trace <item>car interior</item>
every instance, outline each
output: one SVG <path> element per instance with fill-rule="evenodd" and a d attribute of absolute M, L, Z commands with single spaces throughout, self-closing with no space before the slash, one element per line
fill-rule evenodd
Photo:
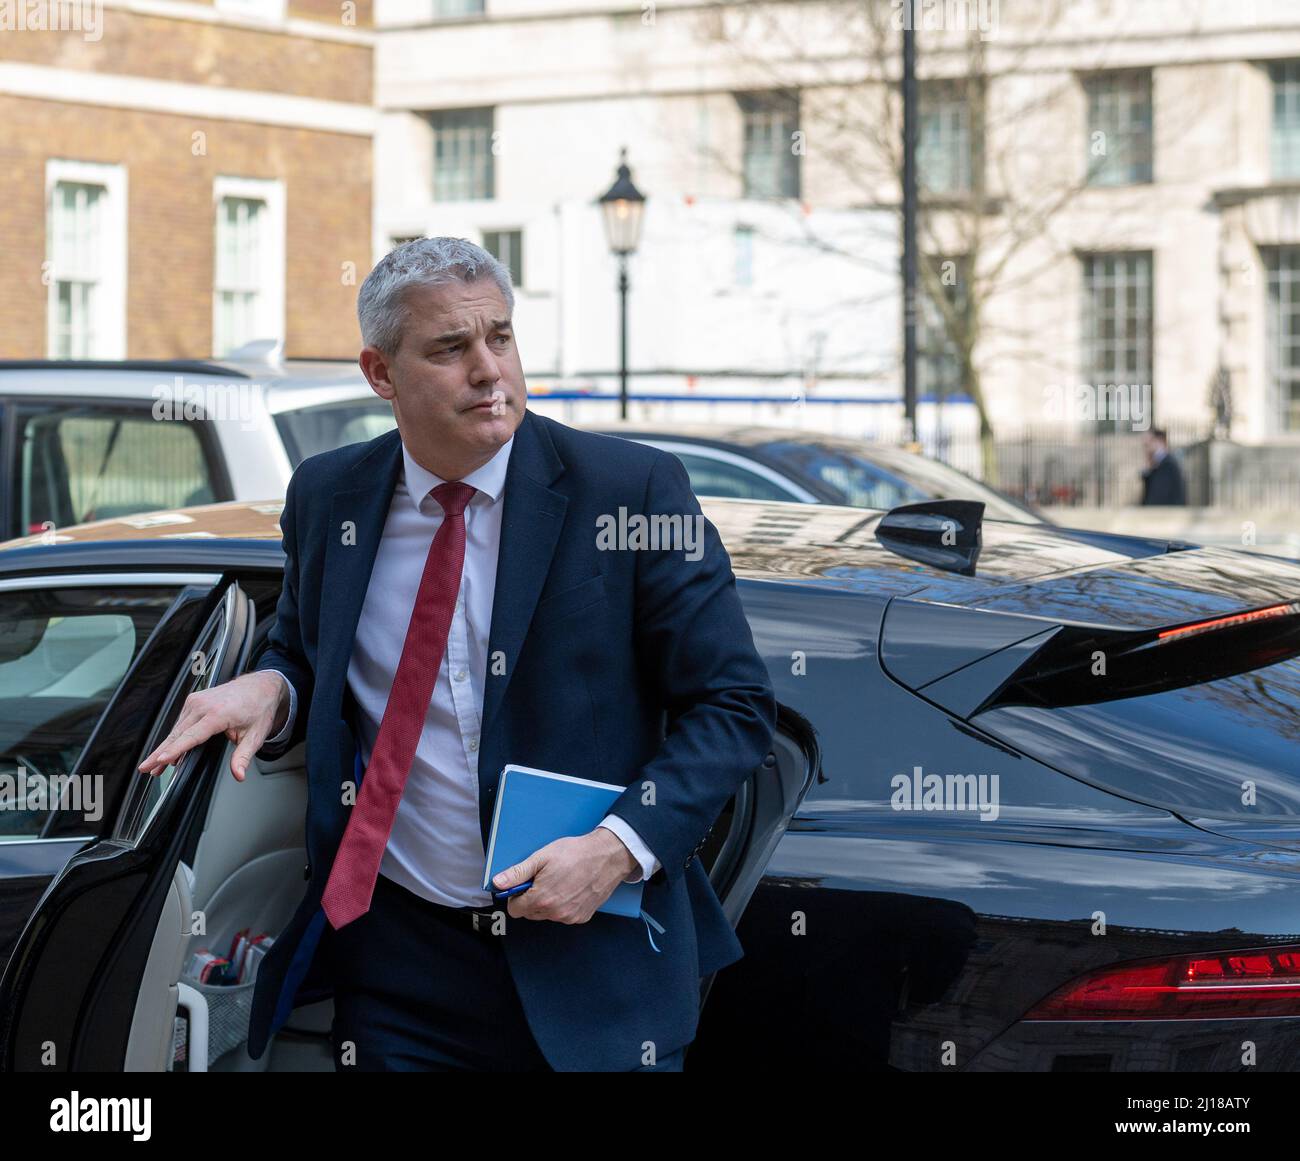
<path fill-rule="evenodd" d="M 330 1035 L 334 1004 L 327 1000 L 297 1008 L 257 1061 L 247 1055 L 246 1040 L 254 981 L 223 986 L 205 985 L 183 973 L 192 953 L 204 947 L 225 955 L 238 931 L 277 936 L 289 922 L 305 890 L 307 779 L 304 742 L 274 761 L 250 763 L 246 780 L 240 784 L 228 772 L 233 743 L 225 744 L 202 834 L 191 866 L 177 865 L 153 940 L 138 994 L 125 1063 L 126 1071 L 334 1071 Z M 783 723 L 774 740 L 773 750 L 723 810 L 700 856 L 732 922 L 736 924 L 815 767 L 813 745 L 807 736 Z M 191 934 L 191 917 L 201 912 L 203 924 Z"/>

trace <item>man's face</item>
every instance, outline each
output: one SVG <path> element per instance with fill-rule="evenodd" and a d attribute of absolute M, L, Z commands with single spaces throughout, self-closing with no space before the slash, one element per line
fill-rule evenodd
<path fill-rule="evenodd" d="M 424 463 L 435 460 L 445 463 L 485 462 L 511 438 L 522 419 L 526 403 L 525 381 L 507 307 L 499 290 L 489 278 L 469 283 L 458 280 L 439 286 L 413 286 L 403 297 L 407 313 L 399 349 L 387 359 L 370 347 L 363 351 L 362 364 L 376 392 L 391 401 L 404 444 Z"/>

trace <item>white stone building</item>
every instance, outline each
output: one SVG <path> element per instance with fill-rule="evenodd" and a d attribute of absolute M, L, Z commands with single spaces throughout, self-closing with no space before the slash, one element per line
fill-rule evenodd
<path fill-rule="evenodd" d="M 376 0 L 375 251 L 416 233 L 455 233 L 485 241 L 521 274 L 517 321 L 532 386 L 615 388 L 618 334 L 616 265 L 606 249 L 595 200 L 612 181 L 620 147 L 627 147 L 635 181 L 650 199 L 641 249 L 632 262 L 630 346 L 633 392 L 685 393 L 898 399 L 901 394 L 897 174 L 887 155 L 897 137 L 897 33 L 906 5 L 848 2 L 722 5 L 658 0 Z M 1118 385 L 1152 401 L 1148 422 L 1209 425 L 1211 383 L 1227 377 L 1237 440 L 1300 440 L 1300 6 L 1286 0 L 936 0 L 917 3 L 925 259 L 961 272 L 950 293 L 981 308 L 973 364 L 995 427 L 1085 417 L 1086 392 Z M 930 305 L 922 310 L 922 390 L 960 397 L 969 382 Z"/>

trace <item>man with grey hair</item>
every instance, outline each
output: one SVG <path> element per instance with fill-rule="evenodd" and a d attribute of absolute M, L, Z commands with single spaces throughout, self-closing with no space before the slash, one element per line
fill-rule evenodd
<path fill-rule="evenodd" d="M 342 1070 L 678 1070 L 697 1027 L 700 979 L 737 960 L 743 951 L 696 856 L 725 803 L 769 750 L 776 715 L 773 691 L 741 607 L 729 559 L 675 456 L 629 441 L 577 431 L 530 412 L 512 323 L 513 293 L 507 271 L 483 249 L 462 239 L 428 238 L 398 246 L 365 279 L 357 304 L 364 345 L 358 362 L 374 391 L 393 405 L 397 431 L 304 460 L 291 478 L 282 516 L 285 576 L 268 648 L 253 673 L 188 698 L 174 729 L 140 768 L 155 773 L 219 731 L 235 742 L 231 772 L 242 781 L 251 759 L 272 760 L 305 739 L 309 782 L 307 894 L 259 968 L 248 1045 L 255 1059 L 296 1006 L 333 996 L 336 1067 Z M 492 879 L 497 892 L 526 887 L 502 905 L 483 886 L 486 846 L 501 770 L 509 763 L 627 787 L 590 833 L 554 840 Z M 698 520 L 705 531 L 702 553 L 671 544 L 609 549 L 596 530 L 621 510 L 645 520 Z M 596 910 L 621 882 L 643 882 L 643 911 L 657 926 Z"/>

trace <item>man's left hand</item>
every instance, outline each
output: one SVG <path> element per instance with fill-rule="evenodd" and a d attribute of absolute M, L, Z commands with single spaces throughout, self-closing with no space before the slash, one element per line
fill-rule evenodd
<path fill-rule="evenodd" d="M 507 900 L 507 912 L 510 917 L 578 924 L 587 922 L 619 884 L 641 868 L 621 839 L 607 828 L 597 827 L 586 835 L 558 839 L 541 848 L 523 861 L 501 871 L 491 880 L 496 890 L 505 890 L 531 879 L 534 883 L 528 890 Z"/>

